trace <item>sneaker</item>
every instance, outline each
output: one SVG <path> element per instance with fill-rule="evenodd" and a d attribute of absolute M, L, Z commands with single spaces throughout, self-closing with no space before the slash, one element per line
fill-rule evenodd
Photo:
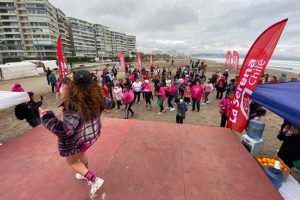
<path fill-rule="evenodd" d="M 207 104 L 203 102 L 201 104 L 203 105 Z"/>
<path fill-rule="evenodd" d="M 86 179 L 85 177 L 78 173 L 77 174 L 76 172 L 75 177 L 77 180 L 81 180 Z"/>
<path fill-rule="evenodd" d="M 168 110 L 171 108 L 167 107 L 164 109 Z"/>
<path fill-rule="evenodd" d="M 166 112 L 166 109 L 165 109 L 161 112 Z"/>
<path fill-rule="evenodd" d="M 163 112 L 158 112 L 158 115 L 161 115 L 162 113 Z"/>
<path fill-rule="evenodd" d="M 96 193 L 100 188 L 104 182 L 104 180 L 98 177 L 97 177 L 95 182 L 91 184 L 90 197 L 90 199 L 92 199 L 96 197 Z"/>
<path fill-rule="evenodd" d="M 175 108 L 171 108 L 170 111 L 175 111 Z"/>
<path fill-rule="evenodd" d="M 210 103 L 209 99 L 206 103 L 207 104 L 209 104 Z"/>

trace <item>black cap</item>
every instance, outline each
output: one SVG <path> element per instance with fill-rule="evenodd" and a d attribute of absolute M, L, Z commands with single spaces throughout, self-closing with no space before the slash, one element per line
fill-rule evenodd
<path fill-rule="evenodd" d="M 93 82 L 93 78 L 92 74 L 88 71 L 84 70 L 79 70 L 81 71 L 76 71 L 75 75 L 74 76 L 74 80 L 75 84 L 80 85 L 84 85 L 91 84 Z"/>

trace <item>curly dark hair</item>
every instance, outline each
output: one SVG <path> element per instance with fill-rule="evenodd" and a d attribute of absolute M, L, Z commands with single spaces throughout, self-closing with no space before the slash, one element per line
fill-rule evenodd
<path fill-rule="evenodd" d="M 102 90 L 102 89 L 97 83 L 93 82 L 91 84 L 83 85 L 79 85 L 75 84 L 72 80 L 68 85 L 62 97 L 62 102 L 63 100 L 65 109 L 69 109 L 73 110 L 82 114 L 84 118 L 89 119 L 91 119 L 100 115 L 102 111 L 102 105 L 104 100 L 104 96 Z"/>

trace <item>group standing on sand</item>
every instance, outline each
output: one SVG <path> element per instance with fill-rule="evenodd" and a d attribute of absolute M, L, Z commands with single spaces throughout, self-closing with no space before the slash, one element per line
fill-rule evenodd
<path fill-rule="evenodd" d="M 66 158 L 66 162 L 75 172 L 76 179 L 82 179 L 87 181 L 91 185 L 90 196 L 92 199 L 104 181 L 89 170 L 87 151 L 96 141 L 99 137 L 101 132 L 101 122 L 100 117 L 103 112 L 113 109 L 115 104 L 117 111 L 124 110 L 124 118 L 127 119 L 134 117 L 133 105 L 140 105 L 143 100 L 145 100 L 144 108 L 152 112 L 154 105 L 154 98 L 159 109 L 158 115 L 163 115 L 168 109 L 171 113 L 176 110 L 175 119 L 178 124 L 183 123 L 190 105 L 192 112 L 201 112 L 201 104 L 209 104 L 212 92 L 216 91 L 216 97 L 220 109 L 221 119 L 220 127 L 225 127 L 229 114 L 230 110 L 236 83 L 238 77 L 228 80 L 229 76 L 227 69 L 222 73 L 218 70 L 212 74 L 211 78 L 206 78 L 207 63 L 198 61 L 191 61 L 190 66 L 176 66 L 176 70 L 173 78 L 171 67 L 159 69 L 159 66 L 151 66 L 149 71 L 144 68 L 140 70 L 130 66 L 126 66 L 126 77 L 123 79 L 117 78 L 118 70 L 115 65 L 110 71 L 107 65 L 100 74 L 97 69 L 94 73 L 83 70 L 75 72 L 69 73 L 65 79 L 56 78 L 55 73 L 48 69 L 46 76 L 48 84 L 51 88 L 52 92 L 57 94 L 63 110 L 63 114 L 61 119 L 57 118 L 51 110 L 40 110 L 44 98 L 36 102 L 33 93 L 29 91 L 30 101 L 21 108 L 26 109 L 27 115 L 25 118 L 33 128 L 41 123 L 58 137 L 58 146 L 60 155 Z M 284 141 L 285 146 L 281 148 L 280 155 L 291 164 L 294 158 L 288 156 L 289 151 L 296 149 L 287 147 L 290 140 L 287 131 L 282 131 L 278 138 Z M 20 83 L 15 83 L 12 89 L 15 92 L 25 92 Z M 276 79 L 274 76 L 270 82 L 267 75 L 265 75 L 261 83 L 274 83 Z M 292 136 L 299 140 L 300 137 L 299 128 L 294 129 Z M 286 81 L 286 75 L 283 74 L 279 81 Z M 292 129 L 289 123 L 282 129 Z M 259 105 L 252 109 L 258 114 Z"/>

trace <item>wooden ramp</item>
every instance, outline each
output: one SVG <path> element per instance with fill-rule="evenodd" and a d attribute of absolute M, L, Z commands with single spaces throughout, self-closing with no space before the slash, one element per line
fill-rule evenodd
<path fill-rule="evenodd" d="M 90 170 L 105 180 L 104 184 L 99 191 L 96 199 L 117 200 L 227 200 L 272 200 L 283 199 L 257 164 L 229 129 L 188 125 L 182 125 L 144 121 L 104 118 L 101 136 L 94 146 L 88 151 Z M 76 180 L 73 172 L 67 165 L 64 158 L 60 157 L 58 153 L 56 137 L 40 126 L 27 132 L 8 143 L 0 147 L 0 181 L 0 200 L 77 200 L 87 199 L 90 187 L 82 180 Z"/>

